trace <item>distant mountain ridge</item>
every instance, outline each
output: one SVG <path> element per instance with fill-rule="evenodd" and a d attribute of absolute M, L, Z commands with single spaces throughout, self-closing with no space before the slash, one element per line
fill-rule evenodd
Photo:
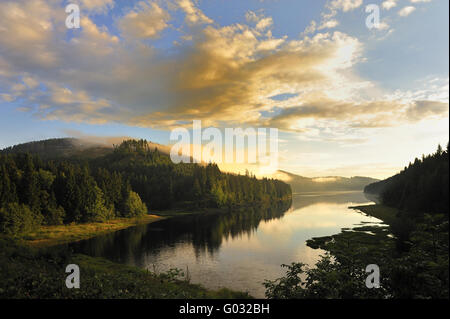
<path fill-rule="evenodd" d="M 331 176 L 311 178 L 293 174 L 279 169 L 278 173 L 286 176 L 285 181 L 292 186 L 292 191 L 297 193 L 304 192 L 331 191 L 363 191 L 366 186 L 379 181 L 380 180 L 368 177 L 357 176 L 349 178 L 337 176 Z"/>

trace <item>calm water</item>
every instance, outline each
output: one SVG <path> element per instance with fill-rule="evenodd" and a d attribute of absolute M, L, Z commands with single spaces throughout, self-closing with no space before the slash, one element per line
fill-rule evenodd
<path fill-rule="evenodd" d="M 266 279 L 275 279 L 285 274 L 279 265 L 299 261 L 313 265 L 324 251 L 308 248 L 305 243 L 309 238 L 335 234 L 345 227 L 351 227 L 362 222 L 380 223 L 377 219 L 363 215 L 347 207 L 373 203 L 361 193 L 354 193 L 326 193 L 294 194 L 291 207 L 287 205 L 269 208 L 251 208 L 227 214 L 214 214 L 179 217 L 131 228 L 77 243 L 73 245 L 75 251 L 94 256 L 101 256 L 114 261 L 133 265 L 151 270 L 161 272 L 173 268 L 188 269 L 192 282 L 201 284 L 208 288 L 216 289 L 224 287 L 247 292 L 256 297 L 264 297 L 264 288 L 261 283 Z"/>

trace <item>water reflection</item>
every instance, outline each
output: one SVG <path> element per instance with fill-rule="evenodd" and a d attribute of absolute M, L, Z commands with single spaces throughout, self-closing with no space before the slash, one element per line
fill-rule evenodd
<path fill-rule="evenodd" d="M 264 297 L 264 289 L 261 284 L 264 279 L 273 279 L 283 274 L 280 264 L 301 261 L 313 265 L 322 252 L 306 246 L 305 241 L 313 237 L 335 234 L 343 227 L 349 227 L 362 221 L 372 222 L 376 220 L 348 209 L 350 205 L 371 203 L 362 193 L 320 193 L 294 194 L 292 202 L 279 203 L 275 205 L 247 208 L 223 214 L 208 214 L 188 216 L 169 219 L 147 225 L 138 226 L 114 233 L 77 243 L 72 245 L 75 251 L 94 256 L 101 256 L 111 260 L 153 270 L 164 271 L 175 267 L 184 269 L 188 268 L 192 281 L 214 289 L 225 287 L 240 290 L 246 290 L 256 297 Z"/>
<path fill-rule="evenodd" d="M 174 247 L 178 243 L 192 243 L 196 258 L 206 253 L 212 256 L 220 247 L 223 241 L 242 237 L 243 235 L 250 236 L 258 229 L 258 225 L 263 221 L 280 219 L 292 205 L 292 201 L 287 201 L 268 206 L 261 206 L 244 208 L 227 213 L 218 213 L 202 215 L 193 215 L 174 218 L 147 225 L 142 225 L 77 243 L 72 245 L 75 251 L 94 256 L 102 256 L 115 261 L 131 263 L 140 266 L 146 266 L 141 256 L 146 252 L 154 252 L 166 247 Z"/>

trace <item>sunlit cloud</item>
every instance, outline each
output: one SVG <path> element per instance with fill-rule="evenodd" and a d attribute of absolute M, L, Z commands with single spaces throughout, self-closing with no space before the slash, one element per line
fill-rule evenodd
<path fill-rule="evenodd" d="M 397 6 L 397 0 L 386 0 L 388 1 L 383 1 L 382 4 L 382 8 L 388 10 L 392 9 L 392 8 Z"/>
<path fill-rule="evenodd" d="M 245 15 L 249 25 L 237 23 L 225 26 L 212 25 L 212 21 L 190 0 L 175 1 L 175 7 L 184 11 L 187 25 L 204 24 L 203 28 L 185 29 L 191 39 L 174 48 L 176 53 L 169 56 L 143 40 L 160 37 L 163 30 L 169 27 L 170 8 L 163 9 L 157 2 L 140 2 L 115 20 L 122 33 L 120 38 L 86 16 L 81 19 L 82 29 L 71 38 L 67 39 L 62 17 L 55 12 L 59 6 L 37 0 L 26 1 L 26 7 L 10 2 L 2 3 L 0 30 L 7 30 L 17 36 L 2 36 L 0 41 L 2 45 L 1 58 L 12 67 L 11 86 L 2 95 L 2 99 L 8 101 L 18 95 L 17 84 L 27 85 L 20 95 L 29 99 L 27 106 L 39 118 L 96 123 L 118 122 L 145 127 L 173 127 L 189 119 L 201 119 L 208 125 L 230 123 L 250 125 L 271 125 L 284 130 L 305 131 L 299 121 L 305 118 L 339 120 L 343 126 L 359 127 L 393 125 L 397 122 L 418 120 L 420 116 L 445 116 L 445 102 L 422 99 L 406 103 L 396 100 L 364 100 L 364 92 L 371 89 L 374 84 L 352 75 L 352 68 L 363 59 L 363 44 L 353 37 L 341 32 L 319 33 L 313 36 L 289 40 L 285 37 L 277 38 L 272 36 L 273 18 L 250 11 Z M 331 10 L 349 11 L 359 7 L 363 1 L 331 1 L 327 7 Z M 290 92 L 296 97 L 283 101 L 274 101 L 269 97 Z M 91 7 L 109 7 L 107 1 L 91 3 Z M 33 19 L 32 10 L 39 12 L 39 21 Z M 379 120 L 388 115 L 391 121 Z M 135 45 L 126 45 L 132 39 Z"/>
<path fill-rule="evenodd" d="M 408 16 L 417 9 L 413 6 L 407 6 L 403 8 L 397 13 L 401 16 L 404 17 Z"/>
<path fill-rule="evenodd" d="M 361 6 L 363 2 L 362 0 L 333 0 L 329 3 L 329 7 L 332 9 L 339 9 L 345 12 L 356 9 L 357 8 Z"/>
<path fill-rule="evenodd" d="M 170 14 L 155 2 L 148 3 L 142 1 L 137 4 L 136 7 L 119 20 L 118 24 L 124 34 L 125 37 L 145 39 L 146 38 L 154 39 L 159 37 L 161 32 L 169 26 L 168 22 L 170 19 Z"/>
<path fill-rule="evenodd" d="M 213 23 L 213 20 L 208 17 L 197 7 L 196 6 L 193 1 L 189 0 L 177 0 L 176 2 L 179 7 L 180 8 L 186 13 L 185 20 L 188 25 L 204 24 L 208 24 Z"/>

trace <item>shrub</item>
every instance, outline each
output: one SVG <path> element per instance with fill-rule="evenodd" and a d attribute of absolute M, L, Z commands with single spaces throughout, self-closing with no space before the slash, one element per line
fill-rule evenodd
<path fill-rule="evenodd" d="M 42 215 L 34 213 L 31 210 L 27 205 L 15 203 L 9 203 L 5 207 L 0 208 L 0 232 L 13 236 L 18 236 L 23 235 L 30 232 L 34 230 L 41 225 L 43 219 Z"/>
<path fill-rule="evenodd" d="M 104 194 L 99 187 L 95 186 L 93 194 L 93 200 L 85 208 L 85 221 L 90 222 L 103 222 L 114 217 L 114 212 L 112 207 L 106 207 L 105 204 Z"/>
<path fill-rule="evenodd" d="M 124 210 L 122 213 L 124 217 L 132 217 L 141 216 L 147 213 L 147 208 L 145 204 L 141 200 L 141 199 L 138 194 L 130 190 L 128 198 L 125 200 Z"/>
<path fill-rule="evenodd" d="M 63 221 L 66 214 L 65 213 L 65 209 L 60 206 L 56 207 L 58 208 L 49 208 L 45 215 L 45 220 L 46 224 L 51 225 L 59 225 L 63 224 Z"/>

